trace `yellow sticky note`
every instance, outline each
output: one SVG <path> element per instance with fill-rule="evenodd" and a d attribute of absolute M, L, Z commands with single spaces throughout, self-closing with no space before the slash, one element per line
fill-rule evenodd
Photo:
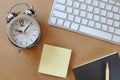
<path fill-rule="evenodd" d="M 69 64 L 71 55 L 71 51 L 73 50 L 69 49 L 63 48 L 55 46 L 44 44 L 41 58 L 39 67 L 38 72 L 51 75 L 60 77 L 65 78 L 66 78 Z"/>

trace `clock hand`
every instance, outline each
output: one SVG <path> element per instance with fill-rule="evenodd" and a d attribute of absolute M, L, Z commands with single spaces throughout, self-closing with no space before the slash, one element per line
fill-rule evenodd
<path fill-rule="evenodd" d="M 23 33 L 22 32 L 24 31 L 16 29 L 14 30 L 17 32 Z"/>
<path fill-rule="evenodd" d="M 18 34 L 13 34 L 13 36 L 16 36 L 22 34 L 24 33 L 16 33 Z"/>
<path fill-rule="evenodd" d="M 25 34 L 26 30 L 30 27 L 29 25 L 25 28 L 24 32 Z"/>
<path fill-rule="evenodd" d="M 17 34 L 13 34 L 13 36 L 16 36 L 24 33 L 23 32 L 22 30 L 15 29 L 14 29 L 16 33 L 17 31 Z"/>

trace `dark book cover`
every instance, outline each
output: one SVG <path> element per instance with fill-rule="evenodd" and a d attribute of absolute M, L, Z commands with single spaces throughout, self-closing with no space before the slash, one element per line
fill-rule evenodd
<path fill-rule="evenodd" d="M 109 65 L 110 75 L 109 74 L 110 78 L 108 79 L 113 80 L 120 80 L 120 61 L 119 56 L 117 52 L 113 52 L 115 53 L 112 53 L 108 55 L 104 56 L 94 60 L 81 65 L 73 68 L 73 70 L 75 77 L 76 80 L 105 80 L 105 75 L 106 63 L 107 61 Z"/>

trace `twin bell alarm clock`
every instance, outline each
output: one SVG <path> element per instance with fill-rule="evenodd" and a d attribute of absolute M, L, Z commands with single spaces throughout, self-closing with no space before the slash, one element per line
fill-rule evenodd
<path fill-rule="evenodd" d="M 14 5 L 13 5 L 8 13 L 7 12 L 6 20 L 8 24 L 7 33 L 8 38 L 11 43 L 16 46 L 20 48 L 30 48 L 34 46 L 38 43 L 39 40 L 41 35 L 40 26 L 37 21 L 36 21 L 34 17 L 36 17 L 36 13 L 34 9 L 32 9 L 34 8 L 25 3 L 19 3 Z M 28 7 L 22 11 L 17 12 L 13 12 L 12 9 L 17 6 L 19 5 L 24 5 Z M 18 8 L 17 10 L 19 10 Z"/>

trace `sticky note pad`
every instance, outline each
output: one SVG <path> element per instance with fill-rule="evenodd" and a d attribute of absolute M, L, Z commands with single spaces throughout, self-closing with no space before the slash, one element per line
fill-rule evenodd
<path fill-rule="evenodd" d="M 39 67 L 38 72 L 51 75 L 60 77 L 65 78 L 66 78 L 67 74 L 67 72 L 70 60 L 71 55 L 71 51 L 73 50 L 69 49 L 63 48 L 55 46 L 44 44 L 41 58 Z"/>

